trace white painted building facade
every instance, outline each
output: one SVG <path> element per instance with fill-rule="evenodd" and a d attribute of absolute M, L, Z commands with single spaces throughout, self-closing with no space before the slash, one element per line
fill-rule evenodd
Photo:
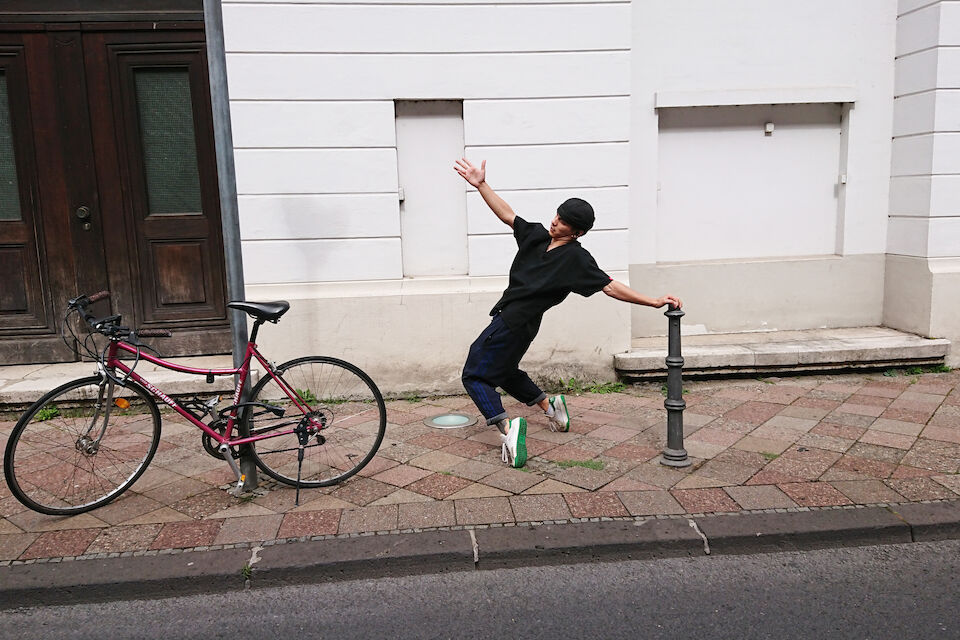
<path fill-rule="evenodd" d="M 224 0 L 223 11 L 247 298 L 291 300 L 282 330 L 263 334 L 268 351 L 290 356 L 316 352 L 342 356 L 365 367 L 386 389 L 451 390 L 458 387 L 461 362 L 503 289 L 515 246 L 511 235 L 451 167 L 461 153 L 476 162 L 487 159 L 488 182 L 526 219 L 548 222 L 560 201 L 577 194 L 594 204 L 599 222 L 582 242 L 610 275 L 651 296 L 674 292 L 687 302 L 686 331 L 705 333 L 882 325 L 960 340 L 960 152 L 954 93 L 959 93 L 960 3 L 881 0 L 736 1 L 692 0 L 593 1 L 537 0 L 276 2 Z M 630 306 L 599 294 L 587 300 L 574 295 L 548 314 L 524 365 L 539 376 L 611 379 L 613 354 L 629 349 L 631 338 L 665 334 L 666 322 L 660 311 Z"/>

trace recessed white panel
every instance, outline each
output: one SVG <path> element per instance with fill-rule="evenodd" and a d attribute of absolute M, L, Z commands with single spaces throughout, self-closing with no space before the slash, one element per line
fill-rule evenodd
<path fill-rule="evenodd" d="M 629 145 L 625 143 L 600 143 L 594 144 L 491 147 L 467 147 L 466 157 L 476 164 L 487 159 L 487 181 L 497 190 L 526 189 L 545 189 L 625 186 L 629 184 Z"/>
<path fill-rule="evenodd" d="M 349 193 L 397 192 L 396 150 L 391 149 L 239 149 L 235 153 L 238 194 Z"/>
<path fill-rule="evenodd" d="M 625 141 L 629 139 L 629 96 L 617 97 L 528 100 L 472 100 L 464 103 L 464 123 L 466 144 L 470 146 L 492 145 L 540 144 Z"/>
<path fill-rule="evenodd" d="M 391 279 L 402 277 L 399 238 L 386 239 L 259 241 L 243 241 L 242 246 L 244 279 L 247 284 L 275 284 L 309 282 Z"/>
<path fill-rule="evenodd" d="M 395 136 L 393 102 L 350 102 L 322 102 L 312 101 L 300 102 L 278 101 L 254 102 L 234 101 L 231 105 L 230 113 L 235 148 L 265 148 L 390 147 L 395 145 Z"/>
<path fill-rule="evenodd" d="M 224 5 L 224 32 L 227 51 L 269 51 L 343 53 L 534 51 L 624 49 L 630 48 L 630 4 L 589 3 L 545 6 L 506 4 L 498 6 L 455 3 L 404 5 L 386 3 L 374 6 L 340 3 Z"/>
<path fill-rule="evenodd" d="M 837 250 L 837 221 L 840 162 L 840 109 L 839 105 L 806 105 L 669 109 L 660 111 L 659 166 L 660 189 L 657 222 L 657 260 L 661 262 L 834 254 Z M 768 123 L 773 131 L 766 133 Z"/>
<path fill-rule="evenodd" d="M 394 237 L 400 236 L 398 202 L 396 194 L 305 195 L 247 195 L 238 197 L 241 235 L 244 240 Z"/>

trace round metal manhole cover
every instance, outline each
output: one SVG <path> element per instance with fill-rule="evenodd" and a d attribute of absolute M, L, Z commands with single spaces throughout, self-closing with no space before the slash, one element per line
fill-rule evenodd
<path fill-rule="evenodd" d="M 424 424 L 430 427 L 448 429 L 468 427 L 474 425 L 478 419 L 476 416 L 470 416 L 465 414 L 453 412 L 454 413 L 446 413 L 424 419 Z"/>

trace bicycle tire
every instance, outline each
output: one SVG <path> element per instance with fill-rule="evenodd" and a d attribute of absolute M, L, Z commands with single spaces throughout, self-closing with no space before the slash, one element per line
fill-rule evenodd
<path fill-rule="evenodd" d="M 300 486 L 314 488 L 338 484 L 357 473 L 374 457 L 384 437 L 386 425 L 386 408 L 381 394 L 372 379 L 355 365 L 331 357 L 311 356 L 288 361 L 275 369 L 283 379 L 326 424 L 320 432 L 321 440 L 314 436 L 305 448 Z M 248 407 L 242 419 L 253 435 L 265 434 L 274 429 L 292 429 L 304 414 L 289 398 L 269 375 L 265 375 L 252 391 L 250 401 L 285 408 L 284 416 L 280 417 L 256 407 Z M 290 485 L 297 485 L 297 453 L 299 444 L 295 433 L 257 441 L 251 446 L 257 466 L 270 477 Z"/>
<path fill-rule="evenodd" d="M 156 403 L 141 386 L 130 381 L 114 388 L 114 401 L 105 425 L 101 419 L 104 415 L 100 392 L 104 380 L 100 375 L 70 381 L 45 394 L 23 413 L 11 433 L 5 449 L 4 474 L 12 494 L 29 509 L 48 515 L 72 515 L 86 512 L 111 502 L 134 484 L 152 460 L 160 440 L 161 420 Z"/>

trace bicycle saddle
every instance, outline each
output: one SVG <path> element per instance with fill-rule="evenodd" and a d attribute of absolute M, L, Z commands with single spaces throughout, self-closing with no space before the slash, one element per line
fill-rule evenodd
<path fill-rule="evenodd" d="M 243 311 L 255 319 L 262 321 L 271 321 L 275 322 L 291 307 L 288 301 L 282 301 L 264 302 L 235 301 L 228 302 L 227 307 Z"/>

